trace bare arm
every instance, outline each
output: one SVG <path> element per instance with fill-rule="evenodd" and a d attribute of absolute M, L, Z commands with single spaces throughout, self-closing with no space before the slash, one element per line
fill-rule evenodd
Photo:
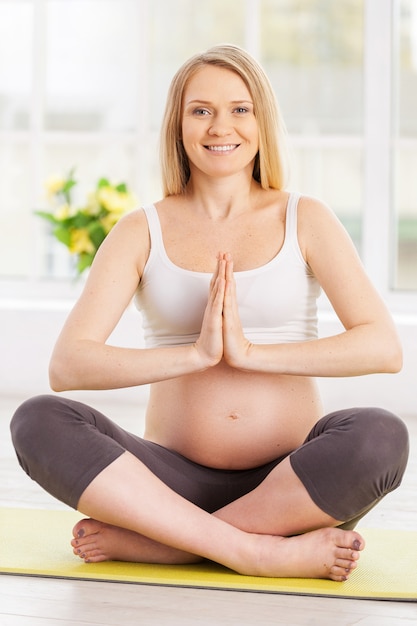
<path fill-rule="evenodd" d="M 315 376 L 354 376 L 380 372 L 398 372 L 402 365 L 402 350 L 391 316 L 365 273 L 352 242 L 334 214 L 315 200 L 305 198 L 300 201 L 299 212 L 299 241 L 305 258 L 328 297 L 345 330 L 340 334 L 307 342 L 270 345 L 252 345 L 244 337 L 238 316 L 231 262 L 227 265 L 227 282 L 225 304 L 225 357 L 229 364 L 240 369 L 298 375 Z"/>
<path fill-rule="evenodd" d="M 50 385 L 56 391 L 75 389 L 107 389 L 134 386 L 171 378 L 203 370 L 218 362 L 222 355 L 221 320 L 225 281 L 213 277 L 206 314 L 200 337 L 196 345 L 149 349 L 124 348 L 108 345 L 106 342 L 132 298 L 139 282 L 149 251 L 149 238 L 146 219 L 142 211 L 138 211 L 124 217 L 111 232 L 98 251 L 82 294 L 70 314 L 57 341 L 50 363 Z"/>

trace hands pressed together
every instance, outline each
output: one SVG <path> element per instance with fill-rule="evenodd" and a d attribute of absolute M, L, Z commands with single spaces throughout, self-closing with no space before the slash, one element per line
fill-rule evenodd
<path fill-rule="evenodd" d="M 217 260 L 217 266 L 210 283 L 209 297 L 203 320 L 200 336 L 195 345 L 202 359 L 208 362 L 209 367 L 215 365 L 223 359 L 231 366 L 239 368 L 247 358 L 249 350 L 252 344 L 245 338 L 239 314 L 236 291 L 236 285 L 233 272 L 233 261 L 230 253 L 219 253 Z"/>

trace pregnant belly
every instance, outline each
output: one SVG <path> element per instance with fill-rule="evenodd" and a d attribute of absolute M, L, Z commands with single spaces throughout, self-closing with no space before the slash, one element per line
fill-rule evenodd
<path fill-rule="evenodd" d="M 301 444 L 314 424 L 322 416 L 322 407 L 317 389 L 313 380 L 301 377 L 280 376 L 238 372 L 222 365 L 207 372 L 159 383 L 152 386 L 147 416 L 145 438 L 176 451 L 201 465 L 225 469 L 243 469 L 257 466 L 289 453 Z"/>

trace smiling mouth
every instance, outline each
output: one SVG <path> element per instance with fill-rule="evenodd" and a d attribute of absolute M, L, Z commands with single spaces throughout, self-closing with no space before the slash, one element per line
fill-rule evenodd
<path fill-rule="evenodd" d="M 204 147 L 210 151 L 217 152 L 223 152 L 223 153 L 232 151 L 237 148 L 240 144 L 230 144 L 228 145 L 207 145 Z"/>

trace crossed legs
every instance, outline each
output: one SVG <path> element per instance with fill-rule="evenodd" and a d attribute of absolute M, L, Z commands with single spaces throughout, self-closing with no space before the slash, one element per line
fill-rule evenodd
<path fill-rule="evenodd" d="M 353 409 L 328 415 L 316 424 L 305 443 L 289 457 L 255 470 L 241 473 L 233 478 L 233 486 L 243 479 L 234 496 L 225 500 L 216 482 L 207 490 L 207 468 L 196 466 L 191 469 L 184 457 L 128 434 L 98 412 L 80 403 L 52 396 L 43 396 L 27 401 L 17 409 L 11 425 L 12 437 L 20 463 L 26 472 L 50 493 L 90 518 L 75 525 L 72 543 L 74 552 L 88 562 L 108 559 L 164 563 L 194 562 L 206 557 L 244 574 L 269 576 L 324 577 L 344 581 L 356 565 L 365 541 L 354 531 L 337 528 L 342 522 L 358 519 L 387 493 L 399 486 L 406 466 L 408 453 L 408 434 L 401 420 L 381 409 Z M 199 474 L 199 485 L 190 471 Z M 203 505 L 200 494 L 209 499 Z"/>
<path fill-rule="evenodd" d="M 355 566 L 365 542 L 356 531 L 346 531 L 332 527 L 339 523 L 320 510 L 312 501 L 287 460 L 278 465 L 257 488 L 213 514 L 209 514 L 175 493 L 164 484 L 127 451 L 98 475 L 85 490 L 80 499 L 78 509 L 92 519 L 80 521 L 74 528 L 73 551 L 87 561 L 96 561 L 108 559 L 165 563 L 189 563 L 205 558 L 218 562 L 242 574 L 266 576 L 328 578 L 339 581 L 346 580 Z"/>

